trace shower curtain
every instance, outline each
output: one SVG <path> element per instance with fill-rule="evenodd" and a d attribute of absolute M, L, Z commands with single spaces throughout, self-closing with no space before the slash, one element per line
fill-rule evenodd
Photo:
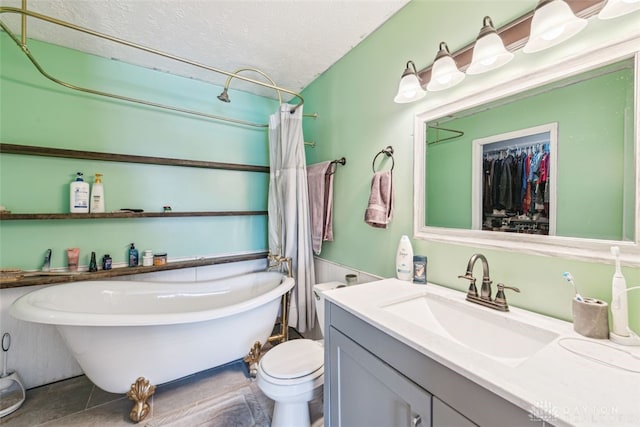
<path fill-rule="evenodd" d="M 303 109 L 302 105 L 291 114 L 292 104 L 282 104 L 278 113 L 271 115 L 269 123 L 270 171 L 270 180 L 268 198 L 269 250 L 274 254 L 292 258 L 293 274 L 296 284 L 293 293 L 289 324 L 296 327 L 300 333 L 313 328 L 315 323 L 315 308 L 312 289 L 315 282 L 311 234 L 306 167 L 302 127 Z"/>

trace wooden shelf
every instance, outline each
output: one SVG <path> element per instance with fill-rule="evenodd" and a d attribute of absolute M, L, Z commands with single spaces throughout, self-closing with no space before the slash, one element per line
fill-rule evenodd
<path fill-rule="evenodd" d="M 204 217 L 227 216 L 248 216 L 267 215 L 267 211 L 210 211 L 178 212 L 172 211 L 170 212 L 120 212 L 98 213 L 4 213 L 0 213 L 0 221 L 15 220 L 67 220 L 88 219 L 147 218 L 155 218 L 162 217 L 166 218 L 177 217 Z"/>
<path fill-rule="evenodd" d="M 51 284 L 55 284 L 80 281 L 95 280 L 100 280 L 129 275 L 171 270 L 197 267 L 236 262 L 262 259 L 267 257 L 268 252 L 265 251 L 242 255 L 236 255 L 206 258 L 185 261 L 171 262 L 161 266 L 137 267 L 125 267 L 108 270 L 100 270 L 96 272 L 84 272 L 70 273 L 67 275 L 59 274 L 47 276 L 34 276 L 26 277 L 16 281 L 4 282 L 0 282 L 0 289 Z"/>
<path fill-rule="evenodd" d="M 42 156 L 49 157 L 57 157 L 77 159 L 132 163 L 188 167 L 242 171 L 269 173 L 270 170 L 268 166 L 247 165 L 196 160 L 156 157 L 86 151 L 34 146 L 0 143 L 0 153 Z"/>

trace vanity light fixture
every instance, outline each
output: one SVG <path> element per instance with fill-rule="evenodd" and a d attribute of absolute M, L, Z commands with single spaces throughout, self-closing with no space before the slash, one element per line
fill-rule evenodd
<path fill-rule="evenodd" d="M 439 50 L 436 56 L 432 67 L 431 78 L 427 86 L 427 91 L 438 91 L 450 88 L 458 84 L 465 78 L 465 74 L 460 71 L 451 55 L 448 47 L 445 42 L 441 42 L 439 46 Z"/>
<path fill-rule="evenodd" d="M 399 103 L 409 103 L 421 99 L 426 95 L 426 91 L 422 88 L 414 62 L 410 60 L 407 62 L 406 67 L 402 75 L 399 85 L 397 94 L 394 99 L 394 102 Z"/>
<path fill-rule="evenodd" d="M 586 27 L 588 21 L 578 17 L 574 14 L 569 5 L 563 0 L 540 0 L 535 9 L 531 24 L 531 30 L 527 44 L 523 47 L 523 52 L 530 53 L 541 51 L 556 45 L 567 40 L 577 34 Z"/>
<path fill-rule="evenodd" d="M 608 0 L 598 15 L 598 19 L 611 19 L 630 13 L 634 11 L 640 10 L 640 0 Z"/>
<path fill-rule="evenodd" d="M 498 34 L 494 27 L 490 16 L 485 16 L 483 20 L 483 26 L 474 44 L 472 61 L 466 71 L 469 75 L 480 74 L 498 68 L 506 64 L 513 59 L 514 55 L 505 48 L 502 38 Z"/>

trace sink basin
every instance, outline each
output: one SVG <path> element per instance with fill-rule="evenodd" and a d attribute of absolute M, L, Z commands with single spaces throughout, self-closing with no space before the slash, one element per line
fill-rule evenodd
<path fill-rule="evenodd" d="M 457 300 L 426 293 L 418 296 L 384 305 L 382 309 L 431 332 L 458 343 L 510 366 L 517 366 L 558 337 L 556 333 L 512 318 L 513 313 L 502 313 L 462 300 Z"/>

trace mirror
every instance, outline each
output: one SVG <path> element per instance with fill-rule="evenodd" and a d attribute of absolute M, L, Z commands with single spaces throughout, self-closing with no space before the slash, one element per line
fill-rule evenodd
<path fill-rule="evenodd" d="M 415 233 L 418 238 L 562 256 L 610 260 L 609 246 L 616 244 L 627 254 L 626 264 L 639 265 L 640 211 L 637 123 L 637 60 L 633 47 L 629 52 L 605 59 L 593 53 L 582 58 L 582 67 L 573 66 L 574 74 L 562 73 L 562 65 L 554 67 L 553 75 L 534 87 L 523 81 L 505 85 L 501 91 L 512 95 L 502 97 L 487 92 L 480 97 L 485 101 L 464 100 L 417 115 L 415 126 Z M 509 86 L 520 87 L 516 92 Z"/>

